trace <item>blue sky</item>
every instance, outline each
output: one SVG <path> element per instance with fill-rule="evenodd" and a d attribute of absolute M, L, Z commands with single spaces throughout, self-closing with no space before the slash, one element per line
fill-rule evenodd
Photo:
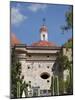
<path fill-rule="evenodd" d="M 67 32 L 64 34 L 62 34 L 61 27 L 61 26 L 65 24 L 65 13 L 68 9 L 69 6 L 67 5 L 60 5 L 46 4 L 42 4 L 28 3 L 16 2 L 12 2 L 10 3 L 11 11 L 11 33 L 14 33 L 19 40 L 24 44 L 25 43 L 29 45 L 40 40 L 40 34 L 39 30 L 41 26 L 43 23 L 43 18 L 47 19 L 45 23 L 48 28 L 48 37 L 49 41 L 53 42 L 60 46 L 61 45 L 63 45 L 68 39 L 72 37 L 72 33 L 71 30 Z"/>

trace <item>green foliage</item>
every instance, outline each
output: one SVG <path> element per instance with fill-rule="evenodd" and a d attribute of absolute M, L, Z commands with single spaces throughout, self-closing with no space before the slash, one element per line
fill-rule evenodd
<path fill-rule="evenodd" d="M 73 14 L 72 7 L 70 7 L 68 11 L 67 11 L 65 15 L 66 19 L 66 25 L 68 29 L 72 28 L 73 26 Z"/>
<path fill-rule="evenodd" d="M 73 41 L 71 40 L 69 41 L 68 41 L 63 45 L 67 48 L 72 48 L 73 44 Z"/>
<path fill-rule="evenodd" d="M 57 79 L 58 78 L 54 77 L 54 95 L 57 95 L 57 87 L 58 89 L 57 84 Z"/>
<path fill-rule="evenodd" d="M 60 94 L 58 95 L 63 95 L 64 93 L 64 87 L 65 85 L 65 89 L 67 93 L 67 94 L 71 94 L 73 89 L 73 85 L 72 81 L 73 83 L 73 78 L 72 74 L 73 72 L 72 67 L 71 63 L 72 64 L 68 59 L 69 58 L 61 53 L 59 53 L 57 59 L 58 65 L 59 65 L 58 69 L 59 75 L 58 73 L 59 81 L 59 92 Z M 64 83 L 63 77 L 63 73 L 65 69 L 68 69 L 70 71 L 70 75 L 67 77 L 67 81 L 65 82 Z"/>
<path fill-rule="evenodd" d="M 67 93 L 69 94 L 73 94 L 73 69 L 72 62 L 70 62 L 70 81 L 67 88 Z"/>
<path fill-rule="evenodd" d="M 54 80 L 52 75 L 51 80 L 51 95 L 54 95 Z"/>
<path fill-rule="evenodd" d="M 65 17 L 65 25 L 60 28 L 64 31 L 68 31 L 68 30 L 73 28 L 73 9 L 71 5 L 68 10 L 67 12 L 66 10 Z"/>
<path fill-rule="evenodd" d="M 21 66 L 20 62 L 19 62 L 15 52 L 15 48 L 12 49 L 11 58 L 11 98 L 17 98 L 17 82 L 20 82 L 20 85 L 22 85 L 22 82 L 24 77 L 22 76 L 21 78 Z"/>
<path fill-rule="evenodd" d="M 59 76 L 59 95 L 63 95 L 64 89 L 64 84 L 63 77 Z"/>
<path fill-rule="evenodd" d="M 64 82 L 66 88 L 66 92 L 69 86 L 70 80 L 70 75 L 69 77 L 68 75 L 67 80 L 68 81 Z"/>
<path fill-rule="evenodd" d="M 63 72 L 66 67 L 67 62 L 68 64 L 68 57 L 64 55 L 61 53 L 59 53 L 57 59 L 58 65 L 59 65 L 58 69 L 59 73 L 63 73 Z"/>

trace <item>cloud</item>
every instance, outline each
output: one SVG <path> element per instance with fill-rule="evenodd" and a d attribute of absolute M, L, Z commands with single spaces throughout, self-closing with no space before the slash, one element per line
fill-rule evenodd
<path fill-rule="evenodd" d="M 20 11 L 20 9 L 16 7 L 12 7 L 11 10 L 11 24 L 15 25 L 19 25 L 20 23 L 27 19 L 27 17 L 23 15 Z"/>
<path fill-rule="evenodd" d="M 34 12 L 37 12 L 39 10 L 43 10 L 47 8 L 47 5 L 45 4 L 33 4 L 29 6 L 28 9 Z"/>

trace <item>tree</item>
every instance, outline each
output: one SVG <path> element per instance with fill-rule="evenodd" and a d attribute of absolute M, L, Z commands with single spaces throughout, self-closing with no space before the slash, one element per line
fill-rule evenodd
<path fill-rule="evenodd" d="M 21 63 L 19 62 L 15 52 L 15 48 L 16 47 L 12 48 L 11 55 L 11 92 L 10 90 L 11 94 L 11 98 L 17 98 L 17 82 L 19 82 L 22 86 L 22 82 L 24 78 L 24 76 L 21 77 Z"/>
<path fill-rule="evenodd" d="M 66 68 L 66 64 L 68 60 L 67 56 L 64 55 L 64 57 L 61 51 L 60 53 L 58 53 L 57 61 L 58 67 L 58 72 L 59 84 L 59 95 L 63 95 L 64 90 L 64 86 L 63 75 L 64 69 Z"/>
<path fill-rule="evenodd" d="M 65 86 L 65 87 L 67 94 L 72 94 L 73 92 L 73 82 L 72 84 L 73 80 L 72 77 L 73 79 L 72 72 L 72 64 L 69 60 L 67 56 L 63 55 L 63 53 L 61 52 L 57 54 L 59 55 L 58 56 L 56 61 L 57 61 L 58 66 L 58 70 L 59 74 L 58 72 L 59 82 L 59 87 L 60 95 L 63 95 L 64 93 L 64 84 Z M 63 78 L 63 74 L 64 70 L 65 70 L 68 69 L 69 71 L 70 72 L 68 77 L 67 78 L 66 82 L 64 82 Z"/>
<path fill-rule="evenodd" d="M 60 28 L 64 31 L 67 31 L 73 28 L 73 7 L 71 5 L 68 9 L 68 11 L 66 11 L 65 16 L 65 25 L 64 25 Z"/>
<path fill-rule="evenodd" d="M 64 48 L 65 46 L 68 50 L 68 48 L 72 48 L 73 46 L 73 39 L 69 39 L 64 45 Z"/>

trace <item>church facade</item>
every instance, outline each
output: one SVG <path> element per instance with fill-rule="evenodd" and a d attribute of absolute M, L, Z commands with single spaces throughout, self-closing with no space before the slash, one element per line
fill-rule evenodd
<path fill-rule="evenodd" d="M 28 97 L 37 96 L 50 96 L 51 94 L 51 90 L 52 92 L 51 87 L 52 81 L 51 79 L 53 75 L 53 68 L 55 65 L 56 60 L 59 52 L 62 50 L 63 50 L 63 54 L 67 55 L 66 54 L 68 55 L 66 56 L 69 56 L 69 59 L 72 60 L 71 54 L 72 56 L 72 51 L 73 50 L 69 49 L 69 53 L 67 54 L 66 52 L 66 48 L 64 46 L 63 48 L 58 46 L 57 45 L 53 43 L 48 41 L 48 27 L 47 29 L 46 25 L 42 25 L 40 29 L 40 41 L 33 43 L 31 44 L 33 45 L 27 46 L 29 45 L 19 44 L 14 46 L 15 48 L 17 58 L 18 57 L 20 64 L 21 62 L 22 72 L 23 77 L 24 75 L 24 80 L 28 85 L 29 83 L 30 87 L 28 87 Z"/>

